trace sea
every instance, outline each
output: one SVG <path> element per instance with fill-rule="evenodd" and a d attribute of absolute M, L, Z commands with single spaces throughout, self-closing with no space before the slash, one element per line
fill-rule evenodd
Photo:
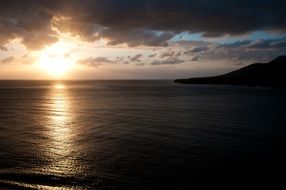
<path fill-rule="evenodd" d="M 286 136 L 286 90 L 258 87 L 214 85 L 195 85 L 177 84 L 170 80 L 111 80 L 109 81 L 0 81 L 0 189 L 103 189 L 180 189 L 228 188 L 228 189 L 270 186 L 285 184 Z"/>

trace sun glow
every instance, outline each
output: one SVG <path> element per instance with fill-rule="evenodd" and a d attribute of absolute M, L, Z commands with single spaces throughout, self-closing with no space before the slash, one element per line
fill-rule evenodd
<path fill-rule="evenodd" d="M 65 89 L 65 86 L 64 85 L 60 83 L 56 83 L 54 86 L 55 89 Z"/>
<path fill-rule="evenodd" d="M 57 42 L 59 43 L 53 44 L 54 45 L 48 47 L 41 51 L 39 57 L 38 64 L 41 70 L 55 76 L 61 76 L 65 74 L 73 68 L 74 64 L 74 60 L 70 54 L 71 47 L 69 43 L 61 42 Z"/>

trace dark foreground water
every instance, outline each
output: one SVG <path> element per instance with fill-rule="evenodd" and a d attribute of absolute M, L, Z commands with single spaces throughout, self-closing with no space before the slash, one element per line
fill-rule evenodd
<path fill-rule="evenodd" d="M 0 189 L 186 189 L 207 187 L 241 187 L 273 185 L 283 182 L 285 175 L 284 169 L 286 137 L 286 91 L 263 88 L 224 86 L 200 86 L 175 84 L 171 81 L 97 81 L 81 82 L 25 81 L 0 81 Z"/>

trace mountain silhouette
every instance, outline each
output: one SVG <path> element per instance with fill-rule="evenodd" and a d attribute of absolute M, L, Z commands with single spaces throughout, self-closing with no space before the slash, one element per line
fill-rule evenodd
<path fill-rule="evenodd" d="M 185 79 L 179 79 L 175 80 L 176 83 L 195 84 L 214 84 L 235 85 L 258 86 L 278 88 L 286 88 L 286 56 L 281 56 L 268 63 L 255 63 L 229 73 L 222 75 L 210 77 L 193 78 Z"/>

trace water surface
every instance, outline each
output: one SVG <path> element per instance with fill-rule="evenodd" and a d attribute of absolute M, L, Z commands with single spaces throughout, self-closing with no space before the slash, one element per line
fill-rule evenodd
<path fill-rule="evenodd" d="M 227 86 L 185 85 L 176 84 L 170 81 L 14 81 L 0 81 L 0 188 L 7 189 L 187 189 L 207 186 L 218 187 L 230 185 L 257 185 L 269 181 L 277 183 L 284 178 L 279 173 L 284 167 L 285 139 L 286 135 L 285 124 L 286 91 L 267 88 Z"/>

